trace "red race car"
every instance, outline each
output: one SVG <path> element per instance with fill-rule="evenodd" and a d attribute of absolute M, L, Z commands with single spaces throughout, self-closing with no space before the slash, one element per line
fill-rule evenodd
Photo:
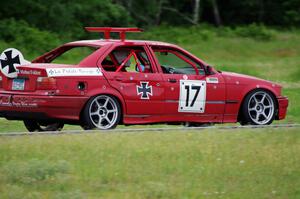
<path fill-rule="evenodd" d="M 187 123 L 193 126 L 210 123 L 234 123 L 238 122 L 242 124 L 263 125 L 271 124 L 273 120 L 280 120 L 285 118 L 289 100 L 281 94 L 281 85 L 249 76 L 233 73 L 218 71 L 187 51 L 175 45 L 168 43 L 153 41 L 125 40 L 125 32 L 141 32 L 139 28 L 86 27 L 87 31 L 104 33 L 104 39 L 77 41 L 65 44 L 35 59 L 31 63 L 25 60 L 20 52 L 13 48 L 5 50 L 0 57 L 1 66 L 0 79 L 0 116 L 10 120 L 23 120 L 26 128 L 30 131 L 61 130 L 64 124 L 79 124 L 85 129 L 111 129 L 120 124 L 136 124 L 165 123 L 172 124 Z M 117 32 L 120 36 L 118 40 L 110 38 L 110 32 Z M 73 52 L 77 52 L 76 56 L 68 56 Z"/>

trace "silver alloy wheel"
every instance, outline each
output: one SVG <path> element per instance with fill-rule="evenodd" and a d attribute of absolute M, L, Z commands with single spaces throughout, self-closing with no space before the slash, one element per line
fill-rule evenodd
<path fill-rule="evenodd" d="M 274 113 L 275 109 L 274 106 L 274 102 L 271 96 L 267 92 L 263 91 L 258 91 L 260 92 L 255 92 L 250 98 L 249 102 L 248 103 L 248 111 L 249 115 L 253 122 L 257 124 L 262 125 L 266 124 L 272 120 Z"/>
<path fill-rule="evenodd" d="M 118 111 L 117 105 L 114 99 L 110 97 L 105 95 L 101 95 L 94 98 L 90 105 L 89 110 L 89 116 L 93 124 L 96 128 L 103 129 L 108 129 L 112 127 L 116 122 L 118 117 L 119 112 Z"/>

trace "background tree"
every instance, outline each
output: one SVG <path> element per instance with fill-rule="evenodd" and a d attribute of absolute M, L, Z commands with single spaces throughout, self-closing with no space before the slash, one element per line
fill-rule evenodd
<path fill-rule="evenodd" d="M 152 0 L 87 0 L 83 2 L 80 0 L 19 0 L 14 2 L 10 1 L 5 1 L 1 2 L 0 13 L 0 39 L 13 38 L 16 32 L 27 32 L 35 29 L 35 33 L 45 31 L 60 39 L 69 38 L 81 38 L 89 36 L 82 31 L 82 27 L 87 26 L 137 26 L 142 27 L 157 26 L 163 24 L 167 25 L 186 26 L 196 25 L 200 23 L 209 23 L 218 26 L 237 26 L 255 23 L 273 26 L 287 27 L 299 27 L 300 23 L 300 0 L 249 0 L 245 1 L 235 0 Z"/>
<path fill-rule="evenodd" d="M 199 20 L 199 16 L 200 4 L 200 0 L 195 0 L 194 10 L 193 19 L 194 23 L 197 24 L 198 24 Z"/>

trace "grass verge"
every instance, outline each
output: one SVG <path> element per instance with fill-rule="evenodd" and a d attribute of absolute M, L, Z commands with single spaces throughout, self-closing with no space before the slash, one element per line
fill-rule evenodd
<path fill-rule="evenodd" d="M 300 175 L 299 164 L 300 139 L 299 128 L 283 129 L 273 129 L 209 130 L 195 131 L 191 132 L 141 133 L 90 134 L 50 136 L 3 137 L 0 140 L 0 198 L 141 198 L 279 198 L 300 198 Z"/>

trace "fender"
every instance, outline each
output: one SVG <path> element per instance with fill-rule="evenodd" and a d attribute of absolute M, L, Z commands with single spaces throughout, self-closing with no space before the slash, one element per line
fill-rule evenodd
<path fill-rule="evenodd" d="M 270 84 L 260 83 L 262 84 L 251 84 L 246 87 L 245 88 L 242 94 L 243 96 L 243 98 L 250 92 L 253 90 L 258 89 L 262 89 L 270 91 L 274 96 L 275 98 L 281 95 L 280 91 L 281 89 L 281 87 L 276 85 L 277 84 L 272 84 L 268 85 Z"/>
<path fill-rule="evenodd" d="M 239 102 L 238 106 L 237 121 L 238 121 L 241 108 L 247 95 L 251 92 L 257 89 L 260 89 L 268 91 L 272 94 L 275 100 L 275 102 L 277 105 L 278 108 L 278 101 L 277 97 L 280 96 L 280 90 L 278 90 L 275 86 L 263 85 L 256 86 L 256 89 L 252 84 L 252 88 L 251 86 L 248 86 L 248 87 L 244 89 L 243 96 Z"/>
<path fill-rule="evenodd" d="M 243 92 L 242 93 L 242 97 L 240 101 L 239 106 L 240 107 L 243 101 L 247 94 L 254 90 L 259 89 L 267 90 L 268 91 L 272 93 L 274 98 L 275 98 L 277 102 L 277 97 L 281 95 L 280 90 L 282 89 L 274 84 L 268 85 L 267 86 L 264 82 L 264 84 L 251 84 L 244 88 Z"/>
<path fill-rule="evenodd" d="M 222 74 L 225 80 L 226 84 L 226 102 L 224 118 L 223 122 L 237 122 L 238 118 L 239 111 L 244 99 L 249 92 L 256 89 L 264 89 L 269 91 L 274 95 L 275 99 L 282 94 L 280 92 L 282 87 L 278 85 L 271 82 L 252 77 L 244 75 L 233 73 L 222 72 Z"/>

